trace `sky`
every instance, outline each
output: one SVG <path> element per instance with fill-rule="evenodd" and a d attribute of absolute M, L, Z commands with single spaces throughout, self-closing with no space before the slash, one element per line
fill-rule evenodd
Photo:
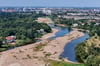
<path fill-rule="evenodd" d="M 12 7 L 19 6 L 30 6 L 37 7 L 35 6 L 42 7 L 100 7 L 100 0 L 0 0 L 0 7 L 5 6 L 14 6 Z"/>

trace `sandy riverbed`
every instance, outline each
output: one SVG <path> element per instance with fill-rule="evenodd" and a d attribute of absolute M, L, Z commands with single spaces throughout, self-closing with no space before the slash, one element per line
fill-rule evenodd
<path fill-rule="evenodd" d="M 66 44 L 67 43 L 75 39 L 84 35 L 82 32 L 76 31 L 72 31 L 72 32 L 67 35 L 66 35 L 62 37 L 57 38 L 53 40 L 46 40 L 36 43 L 25 46 L 20 47 L 7 51 L 1 53 L 0 60 L 0 66 L 13 66 L 11 65 L 15 66 L 17 64 L 19 66 L 45 66 L 45 64 L 47 64 L 46 60 L 48 60 L 48 59 L 60 61 L 59 57 L 62 52 L 64 51 L 64 47 Z M 38 45 L 40 44 L 46 44 L 46 46 L 42 47 L 40 51 L 35 51 L 34 48 Z M 46 54 L 50 54 L 50 56 L 46 57 Z M 69 62 L 68 59 L 67 62 Z"/>
<path fill-rule="evenodd" d="M 58 30 L 54 28 L 52 28 L 52 33 L 49 33 L 45 35 L 40 38 L 41 40 L 45 40 L 56 35 L 54 34 L 59 31 L 60 30 Z"/>
<path fill-rule="evenodd" d="M 39 17 L 36 21 L 40 23 L 45 23 L 50 24 L 48 23 L 53 23 L 53 22 L 50 18 L 46 17 Z"/>

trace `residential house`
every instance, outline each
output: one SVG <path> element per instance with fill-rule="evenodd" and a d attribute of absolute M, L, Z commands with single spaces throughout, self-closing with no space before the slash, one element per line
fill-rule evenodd
<path fill-rule="evenodd" d="M 16 36 L 8 36 L 7 38 L 6 36 L 6 41 L 7 43 L 11 43 L 15 42 Z"/>

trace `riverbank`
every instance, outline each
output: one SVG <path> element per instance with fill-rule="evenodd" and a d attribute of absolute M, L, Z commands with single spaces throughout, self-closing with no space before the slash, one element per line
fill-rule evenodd
<path fill-rule="evenodd" d="M 50 53 L 51 53 L 51 56 L 49 56 L 49 59 L 56 60 L 60 61 L 58 60 L 61 60 L 59 58 L 62 53 L 64 50 L 65 45 L 72 41 L 73 40 L 74 40 L 80 37 L 84 36 L 84 33 L 77 31 L 73 31 L 69 33 L 69 34 L 62 37 L 60 37 L 50 41 L 46 47 L 44 47 L 45 52 Z M 69 60 L 68 62 L 70 62 Z"/>
<path fill-rule="evenodd" d="M 55 33 L 59 31 L 58 29 L 52 28 L 52 33 L 49 33 L 44 35 L 40 38 L 38 39 L 42 40 L 46 40 L 51 37 L 55 36 Z"/>
<path fill-rule="evenodd" d="M 3 61 L 1 62 L 0 63 L 1 64 L 3 64 L 0 66 L 10 66 L 12 63 L 13 65 L 17 63 L 18 64 L 20 65 L 18 66 L 46 66 L 44 65 L 48 63 L 46 62 L 48 59 L 60 61 L 62 60 L 58 58 L 60 57 L 60 56 L 64 50 L 64 46 L 73 40 L 74 40 L 82 36 L 84 36 L 84 33 L 77 31 L 73 31 L 69 33 L 69 34 L 62 37 L 57 38 L 53 40 L 44 40 L 40 42 L 32 44 L 25 46 L 20 47 L 10 50 L 3 52 L 0 54 L 0 61 Z M 37 47 L 40 49 L 37 51 L 33 49 Z M 46 44 L 42 46 L 43 47 L 39 47 L 40 45 L 42 44 Z M 68 59 L 66 62 L 70 62 Z"/>

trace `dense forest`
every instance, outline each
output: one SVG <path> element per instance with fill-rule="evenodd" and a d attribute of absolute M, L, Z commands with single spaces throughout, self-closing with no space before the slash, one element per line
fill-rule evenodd
<path fill-rule="evenodd" d="M 3 39 L 0 39 L 0 45 L 3 43 L 1 42 L 5 40 L 5 37 L 13 35 L 17 37 L 17 40 L 21 40 L 25 41 L 32 40 L 36 38 L 40 37 L 45 33 L 51 33 L 49 32 L 51 32 L 51 28 L 46 24 L 44 23 L 40 23 L 36 22 L 36 20 L 38 17 L 45 16 L 44 14 L 29 13 L 0 13 L 0 37 Z M 42 32 L 41 32 L 38 31 L 41 30 L 42 28 L 42 31 Z M 43 32 L 45 32 L 43 33 L 41 33 Z M 5 47 L 4 45 L 3 47 Z"/>

